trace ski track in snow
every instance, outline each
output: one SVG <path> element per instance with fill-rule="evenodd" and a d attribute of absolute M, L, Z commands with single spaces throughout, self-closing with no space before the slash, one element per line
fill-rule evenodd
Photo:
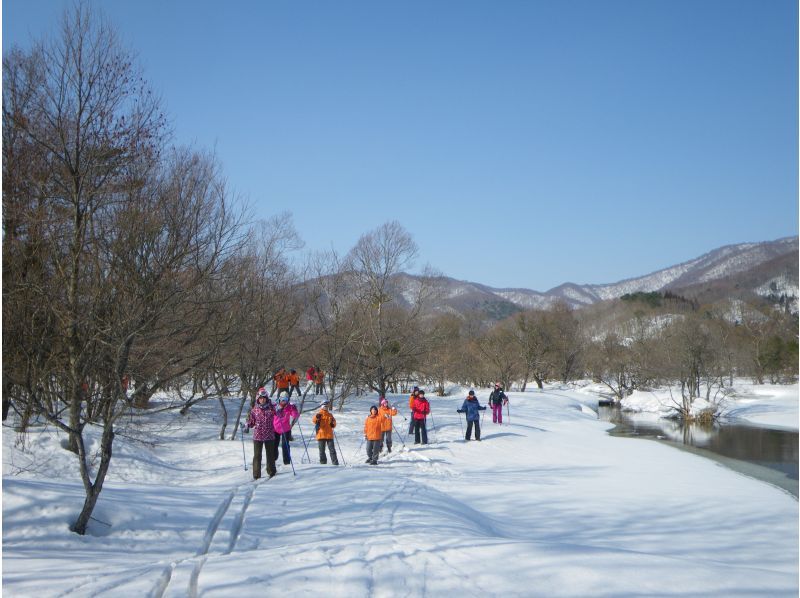
<path fill-rule="evenodd" d="M 258 485 L 267 482 L 269 477 L 255 483 L 238 484 L 219 505 L 206 530 L 201 546 L 195 555 L 171 564 L 164 569 L 151 594 L 152 598 L 163 598 L 185 596 L 196 597 L 198 593 L 198 583 L 201 571 L 211 554 L 227 555 L 233 551 L 241 532 L 247 510 L 252 500 Z M 218 532 L 226 519 L 230 519 L 227 538 L 220 538 Z M 241 506 L 231 509 L 232 504 L 240 502 Z M 178 588 L 188 586 L 185 594 Z M 189 569 L 188 581 L 184 580 Z"/>

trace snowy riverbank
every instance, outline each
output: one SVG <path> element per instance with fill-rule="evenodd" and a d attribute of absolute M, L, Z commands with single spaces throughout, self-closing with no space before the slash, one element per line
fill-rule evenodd
<path fill-rule="evenodd" d="M 752 423 L 786 429 L 798 430 L 799 405 L 800 391 L 797 383 L 789 385 L 764 384 L 758 385 L 742 380 L 737 380 L 733 390 L 727 388 L 725 394 L 717 392 L 710 403 L 702 399 L 697 401 L 696 408 L 699 412 L 708 407 L 714 410 L 723 418 L 744 420 Z M 662 389 L 635 391 L 631 396 L 624 398 L 621 405 L 623 410 L 643 414 L 650 414 L 660 417 L 665 417 L 674 412 L 676 401 L 680 402 L 680 388 Z M 598 389 L 593 385 L 592 390 Z"/>
<path fill-rule="evenodd" d="M 373 396 L 357 400 L 339 414 L 338 438 L 347 467 L 319 466 L 314 447 L 309 447 L 312 463 L 299 463 L 304 455 L 299 433 L 293 448 L 297 477 L 284 465 L 274 479 L 254 484 L 243 466 L 242 442 L 217 441 L 216 404 L 197 405 L 185 419 L 173 414 L 150 414 L 146 443 L 119 436 L 110 473 L 87 537 L 76 537 L 67 530 L 83 499 L 74 461 L 49 431 L 30 434 L 25 453 L 16 446 L 14 430 L 3 427 L 3 590 L 14 596 L 90 596 L 110 594 L 136 596 L 220 596 L 283 593 L 340 596 L 502 595 L 507 596 L 731 595 L 796 596 L 798 591 L 798 502 L 781 490 L 729 470 L 703 458 L 656 443 L 608 436 L 609 424 L 597 420 L 586 390 L 549 389 L 510 394 L 511 422 L 492 425 L 490 410 L 483 423 L 483 441 L 464 443 L 458 408 L 464 395 L 432 399 L 431 445 L 403 448 L 395 437 L 395 452 L 375 467 L 363 464 L 362 425 Z M 759 411 L 757 394 L 746 394 L 737 406 L 755 417 L 773 417 L 780 402 L 767 397 L 768 411 Z M 306 437 L 312 430 L 309 412 L 301 420 Z M 408 415 L 405 397 L 395 396 L 401 414 Z M 407 424 L 398 415 L 397 428 L 403 437 Z M 478 389 L 483 404 L 489 392 Z"/>

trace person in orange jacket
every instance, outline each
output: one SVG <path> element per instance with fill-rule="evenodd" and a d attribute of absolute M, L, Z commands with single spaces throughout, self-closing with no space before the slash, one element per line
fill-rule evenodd
<path fill-rule="evenodd" d="M 418 386 L 414 386 L 411 394 L 409 398 L 409 408 L 411 411 L 413 416 L 414 400 L 418 397 L 420 388 Z M 410 417 L 409 422 L 408 435 L 412 434 L 414 431 L 414 421 L 413 417 Z"/>
<path fill-rule="evenodd" d="M 317 369 L 314 374 L 315 391 L 315 395 L 322 395 L 324 391 L 324 385 L 325 373 L 321 369 Z"/>
<path fill-rule="evenodd" d="M 365 421 L 364 428 L 364 432 L 366 443 L 367 458 L 366 462 L 376 466 L 381 449 L 382 427 L 382 419 L 379 414 L 378 407 L 374 405 L 370 407 L 370 412 Z"/>
<path fill-rule="evenodd" d="M 275 386 L 274 392 L 275 396 L 280 396 L 281 392 L 286 391 L 288 394 L 289 384 L 288 373 L 283 366 L 276 372 L 276 373 L 273 377 L 273 379 Z"/>
<path fill-rule="evenodd" d="M 387 452 L 391 454 L 392 442 L 392 438 L 393 422 L 392 417 L 398 414 L 397 409 L 389 404 L 387 399 L 381 396 L 380 401 L 379 414 L 381 419 L 382 427 L 382 445 L 387 446 Z"/>
<path fill-rule="evenodd" d="M 299 385 L 300 378 L 295 369 L 291 369 L 288 375 L 287 374 L 287 379 L 289 384 L 289 388 L 288 397 L 291 398 L 293 390 L 296 390 L 299 397 L 302 394 Z"/>
<path fill-rule="evenodd" d="M 316 437 L 318 444 L 320 459 L 320 464 L 326 464 L 327 460 L 325 452 L 326 444 L 330 454 L 331 460 L 333 465 L 339 465 L 334 440 L 334 432 L 333 430 L 336 426 L 336 421 L 334 417 L 328 410 L 328 406 L 327 402 L 323 402 L 318 412 L 313 416 L 312 421 L 315 425 Z"/>

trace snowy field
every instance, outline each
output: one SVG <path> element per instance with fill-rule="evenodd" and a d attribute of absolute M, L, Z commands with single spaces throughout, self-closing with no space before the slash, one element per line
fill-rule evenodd
<path fill-rule="evenodd" d="M 341 467 L 318 465 L 316 446 L 309 446 L 312 463 L 306 461 L 299 433 L 293 450 L 296 472 L 280 464 L 276 478 L 253 483 L 250 469 L 251 445 L 246 445 L 248 472 L 244 468 L 241 441 L 219 441 L 216 404 L 196 405 L 186 418 L 173 413 L 149 414 L 147 429 L 136 438 L 117 436 L 111 470 L 86 537 L 78 537 L 67 530 L 84 500 L 75 462 L 51 428 L 29 434 L 23 448 L 12 428 L 3 427 L 3 596 L 308 596 L 746 596 L 798 596 L 798 501 L 782 490 L 734 472 L 710 460 L 651 441 L 609 436 L 592 408 L 598 398 L 587 389 L 550 388 L 510 394 L 510 423 L 492 425 L 490 409 L 483 421 L 483 442 L 464 442 L 459 408 L 465 392 L 446 398 L 431 397 L 433 424 L 429 446 L 403 446 L 396 433 L 394 451 L 377 466 L 364 465 L 362 425 L 374 396 L 356 400 L 336 415 Z M 732 408 L 739 416 L 786 427 L 797 427 L 797 385 L 783 398 L 747 387 Z M 309 411 L 300 418 L 306 439 L 312 430 Z M 390 397 L 408 417 L 406 396 Z M 408 425 L 399 415 L 395 422 L 402 438 Z M 483 405 L 489 391 L 476 391 Z"/>

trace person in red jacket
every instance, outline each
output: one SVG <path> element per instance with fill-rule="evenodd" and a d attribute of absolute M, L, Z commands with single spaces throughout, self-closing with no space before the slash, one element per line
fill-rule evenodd
<path fill-rule="evenodd" d="M 420 390 L 413 404 L 412 414 L 412 418 L 414 422 L 414 431 L 415 439 L 414 444 L 428 444 L 426 421 L 427 416 L 430 412 L 430 406 L 425 396 L 424 390 Z"/>
<path fill-rule="evenodd" d="M 304 396 L 313 388 L 314 384 L 314 375 L 317 369 L 316 365 L 315 365 L 308 368 L 305 373 L 307 382 L 306 387 L 304 391 Z"/>
<path fill-rule="evenodd" d="M 377 408 L 374 404 L 370 409 L 370 412 L 365 421 L 364 428 L 364 432 L 366 443 L 367 458 L 366 463 L 377 465 L 379 455 L 381 451 L 382 425 L 382 420 Z"/>

